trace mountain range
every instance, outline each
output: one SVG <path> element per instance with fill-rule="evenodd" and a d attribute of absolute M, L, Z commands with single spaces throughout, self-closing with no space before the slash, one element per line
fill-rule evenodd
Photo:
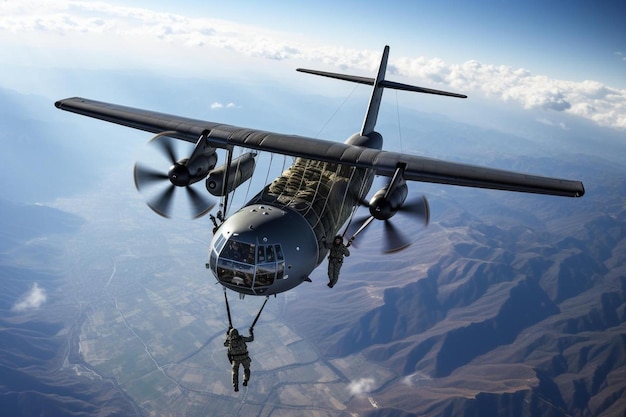
<path fill-rule="evenodd" d="M 348 287 L 340 302 L 336 296 L 327 305 L 314 296 L 291 306 L 291 321 L 312 340 L 320 340 L 323 354 L 338 358 L 363 357 L 369 362 L 395 371 L 396 383 L 386 383 L 369 392 L 379 406 L 374 412 L 369 404 L 353 400 L 354 409 L 367 416 L 439 416 L 532 415 L 622 416 L 626 405 L 626 235 L 626 183 L 620 166 L 607 163 L 595 171 L 593 158 L 582 166 L 590 192 L 580 201 L 514 195 L 502 202 L 503 196 L 490 191 L 460 190 L 441 195 L 432 212 L 440 213 L 412 247 L 385 264 L 375 247 L 360 249 L 370 261 L 346 261 L 341 282 Z M 380 293 L 378 306 L 371 308 L 356 300 L 374 292 Z M 342 307 L 340 317 L 332 302 L 359 305 L 354 311 Z M 469 193 L 478 194 L 481 205 L 464 205 Z M 315 308 L 322 317 L 308 318 L 304 311 Z M 393 274 L 389 289 L 384 283 Z"/>

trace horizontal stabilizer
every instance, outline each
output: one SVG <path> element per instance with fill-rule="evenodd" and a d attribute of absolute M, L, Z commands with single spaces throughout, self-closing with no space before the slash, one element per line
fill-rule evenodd
<path fill-rule="evenodd" d="M 339 79 L 346 81 L 354 82 L 362 84 L 373 85 L 374 83 L 374 78 L 350 75 L 323 71 L 308 69 L 301 68 L 297 68 L 296 71 L 316 75 L 332 78 Z"/>
<path fill-rule="evenodd" d="M 405 84 L 386 80 L 382 80 L 379 85 L 381 87 L 399 90 L 424 93 L 461 98 L 467 98 L 467 96 L 462 94 L 427 88 Z M 297 71 L 321 76 L 369 85 L 374 85 L 375 79 L 370 77 L 366 77 L 337 73 L 314 70 L 311 69 L 297 68 Z"/>
<path fill-rule="evenodd" d="M 422 87 L 389 81 L 384 79 L 381 83 L 382 87 L 399 90 L 416 92 L 439 95 L 461 98 L 467 98 L 467 95 L 444 91 L 440 90 L 430 89 Z"/>

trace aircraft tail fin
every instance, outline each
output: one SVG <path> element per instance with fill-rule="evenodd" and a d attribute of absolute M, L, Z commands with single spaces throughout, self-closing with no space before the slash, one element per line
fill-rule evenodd
<path fill-rule="evenodd" d="M 366 135 L 374 131 L 380 105 L 384 88 L 438 95 L 462 98 L 467 98 L 467 95 L 416 86 L 385 80 L 384 77 L 386 72 L 389 50 L 389 46 L 385 46 L 376 78 L 365 77 L 345 74 L 321 71 L 301 68 L 297 68 L 297 71 L 336 79 L 374 86 L 368 108 L 360 135 Z"/>

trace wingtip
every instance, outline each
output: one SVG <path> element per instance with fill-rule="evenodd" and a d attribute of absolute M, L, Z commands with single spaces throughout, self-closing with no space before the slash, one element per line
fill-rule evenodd
<path fill-rule="evenodd" d="M 54 104 L 56 108 L 63 109 L 63 107 L 67 104 L 71 104 L 72 100 L 74 102 L 79 102 L 84 103 L 86 99 L 79 97 L 71 97 L 69 98 L 57 100 Z"/>
<path fill-rule="evenodd" d="M 580 188 L 578 192 L 575 196 L 576 197 L 581 197 L 585 195 L 585 189 L 583 184 L 581 181 L 580 186 Z"/>

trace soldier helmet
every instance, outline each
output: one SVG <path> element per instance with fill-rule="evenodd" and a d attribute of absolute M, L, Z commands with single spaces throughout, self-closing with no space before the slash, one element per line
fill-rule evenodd
<path fill-rule="evenodd" d="M 233 328 L 232 328 L 229 333 L 229 336 L 234 337 L 240 336 L 239 335 L 239 333 L 237 329 Z"/>
<path fill-rule="evenodd" d="M 336 242 L 338 239 L 341 242 L 343 242 L 343 237 L 340 235 L 338 235 L 334 237 L 333 241 Z"/>

